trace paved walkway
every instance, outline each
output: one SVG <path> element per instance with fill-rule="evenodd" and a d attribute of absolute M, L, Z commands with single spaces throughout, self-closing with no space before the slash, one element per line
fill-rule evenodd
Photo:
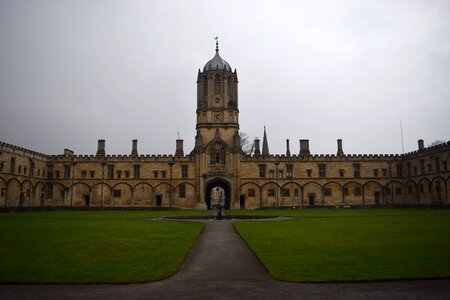
<path fill-rule="evenodd" d="M 272 279 L 268 276 L 267 272 L 234 229 L 230 221 L 211 221 L 206 223 L 203 231 L 178 273 L 169 279 L 152 283 L 120 285 L 0 285 L 0 299 L 157 299 L 315 299 L 319 298 L 330 299 L 450 299 L 450 280 L 428 280 L 385 282 L 330 284 L 308 284 L 280 282 Z"/>

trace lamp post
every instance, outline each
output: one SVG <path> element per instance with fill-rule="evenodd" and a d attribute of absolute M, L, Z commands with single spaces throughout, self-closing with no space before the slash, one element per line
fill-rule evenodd
<path fill-rule="evenodd" d="M 279 174 L 278 169 L 279 161 L 276 161 L 275 164 L 275 172 L 276 188 L 276 197 L 277 207 L 279 207 L 279 197 L 278 192 L 279 194 L 278 185 L 278 178 Z"/>
<path fill-rule="evenodd" d="M 173 159 L 169 162 L 170 170 L 170 196 L 169 200 L 170 200 L 169 206 L 172 207 L 173 203 L 173 171 L 174 159 L 172 158 Z"/>
<path fill-rule="evenodd" d="M 106 163 L 107 162 L 103 161 L 101 163 L 102 169 L 101 186 L 101 207 L 103 207 L 104 197 L 104 171 Z"/>

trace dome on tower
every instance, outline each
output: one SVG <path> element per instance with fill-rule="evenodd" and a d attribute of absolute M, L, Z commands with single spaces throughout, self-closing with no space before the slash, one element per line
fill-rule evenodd
<path fill-rule="evenodd" d="M 214 57 L 209 61 L 208 61 L 204 67 L 203 71 L 216 70 L 224 70 L 231 71 L 231 67 L 228 62 L 221 58 L 219 54 L 218 43 L 216 43 L 216 53 Z"/>

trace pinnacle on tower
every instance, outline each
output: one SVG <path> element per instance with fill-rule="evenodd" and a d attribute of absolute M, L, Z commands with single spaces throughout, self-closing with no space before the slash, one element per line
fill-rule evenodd
<path fill-rule="evenodd" d="M 268 144 L 266 130 L 266 126 L 264 126 L 263 144 L 262 150 L 262 154 L 263 156 L 267 156 L 271 154 L 269 154 L 269 149 Z"/>

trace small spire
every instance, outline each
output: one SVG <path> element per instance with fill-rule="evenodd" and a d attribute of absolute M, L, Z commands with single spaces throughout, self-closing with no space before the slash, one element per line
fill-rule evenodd
<path fill-rule="evenodd" d="M 216 40 L 216 47 L 215 51 L 218 52 L 219 52 L 219 45 L 218 41 L 219 37 L 217 35 L 214 39 Z"/>
<path fill-rule="evenodd" d="M 264 126 L 264 131 L 262 153 L 263 156 L 269 155 L 269 150 L 266 131 L 266 126 Z"/>

